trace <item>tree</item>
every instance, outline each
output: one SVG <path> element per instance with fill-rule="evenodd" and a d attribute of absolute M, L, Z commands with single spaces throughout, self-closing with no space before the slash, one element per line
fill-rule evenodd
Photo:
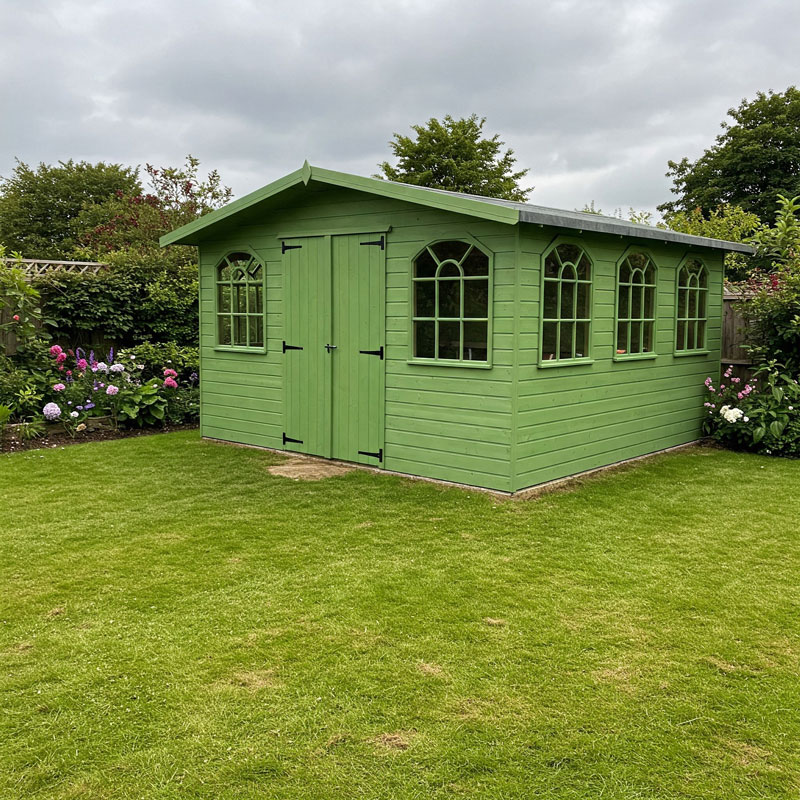
<path fill-rule="evenodd" d="M 722 122 L 723 132 L 716 137 L 716 142 L 694 162 L 685 157 L 679 162 L 669 161 L 667 176 L 673 179 L 672 193 L 679 197 L 658 207 L 661 212 L 689 212 L 698 207 L 705 216 L 721 205 L 737 205 L 763 219 L 772 219 L 778 204 L 778 195 L 794 196 L 800 193 L 800 91 L 792 85 L 783 93 L 758 93 L 753 101 L 743 100 L 738 108 L 729 109 L 728 114 L 734 122 Z"/>
<path fill-rule="evenodd" d="M 504 144 L 497 133 L 487 138 L 482 134 L 486 119 L 474 114 L 467 118 L 455 119 L 447 114 L 442 121 L 431 117 L 426 126 L 412 125 L 416 138 L 395 133 L 388 145 L 399 162 L 394 167 L 385 161 L 378 165 L 381 172 L 377 177 L 408 184 L 518 201 L 524 201 L 532 190 L 520 188 L 519 182 L 530 170 L 512 171 L 515 161 L 512 148 L 502 152 Z"/>
<path fill-rule="evenodd" d="M 109 254 L 123 252 L 138 261 L 149 257 L 159 263 L 195 263 L 196 253 L 193 247 L 173 247 L 163 251 L 159 246 L 160 236 L 228 202 L 232 196 L 231 188 L 222 185 L 220 174 L 214 169 L 204 182 L 198 178 L 199 160 L 189 154 L 183 167 L 169 167 L 157 168 L 149 164 L 144 168 L 149 180 L 149 192 L 128 193 L 120 191 L 101 202 L 86 205 L 79 216 L 79 226 L 84 232 L 82 236 L 83 256 L 107 261 Z"/>
<path fill-rule="evenodd" d="M 67 259 L 78 242 L 81 234 L 80 212 L 85 204 L 102 202 L 118 191 L 134 195 L 141 190 L 136 170 L 117 164 L 78 162 L 71 160 L 53 165 L 40 163 L 36 169 L 18 160 L 11 177 L 0 179 L 0 241 L 10 249 L 23 252 L 27 258 Z"/>
<path fill-rule="evenodd" d="M 705 216 L 699 207 L 688 211 L 669 211 L 664 214 L 663 227 L 682 233 L 719 239 L 728 241 L 750 243 L 753 236 L 765 227 L 757 215 L 746 211 L 740 207 L 725 204 L 716 208 Z M 725 276 L 728 280 L 742 280 L 760 262 L 740 253 L 727 253 L 724 260 Z"/>

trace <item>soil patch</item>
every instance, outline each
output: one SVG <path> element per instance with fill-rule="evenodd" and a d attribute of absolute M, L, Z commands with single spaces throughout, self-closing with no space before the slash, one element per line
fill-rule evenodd
<path fill-rule="evenodd" d="M 351 472 L 355 468 L 344 465 L 319 459 L 297 458 L 291 458 L 287 461 L 268 469 L 270 474 L 297 480 L 315 481 L 338 476 Z"/>

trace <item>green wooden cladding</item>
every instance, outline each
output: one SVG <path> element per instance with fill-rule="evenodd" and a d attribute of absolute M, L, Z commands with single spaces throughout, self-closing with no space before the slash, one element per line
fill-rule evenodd
<path fill-rule="evenodd" d="M 685 244 L 648 241 L 646 251 L 630 238 L 601 233 L 571 232 L 545 226 L 479 217 L 461 204 L 430 206 L 408 201 L 401 190 L 391 197 L 319 179 L 289 179 L 281 190 L 220 216 L 221 222 L 206 228 L 200 244 L 201 362 L 201 429 L 207 437 L 351 460 L 401 472 L 509 492 L 697 439 L 702 418 L 703 379 L 718 370 L 722 303 L 722 251 L 690 248 Z M 460 240 L 490 256 L 487 361 L 418 362 L 413 352 L 413 262 L 431 243 Z M 542 360 L 540 345 L 545 256 L 560 242 L 580 246 L 590 263 L 588 348 L 569 332 L 574 361 Z M 251 252 L 264 267 L 264 352 L 240 352 L 220 346 L 216 318 L 217 267 L 227 254 Z M 678 310 L 679 269 L 699 259 L 706 268 L 704 350 L 676 353 L 677 322 L 699 319 L 698 304 Z M 654 263 L 653 315 L 620 317 L 618 303 L 619 266 L 623 259 L 641 251 Z M 618 322 L 652 319 L 652 351 L 616 359 L 619 341 Z M 585 319 L 571 303 L 568 320 Z M 464 334 L 459 332 L 460 352 L 464 353 Z M 559 305 L 559 325 L 566 319 Z"/>

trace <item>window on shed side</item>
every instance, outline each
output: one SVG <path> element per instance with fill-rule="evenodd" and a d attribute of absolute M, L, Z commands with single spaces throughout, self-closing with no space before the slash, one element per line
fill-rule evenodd
<path fill-rule="evenodd" d="M 657 270 L 651 258 L 646 253 L 631 253 L 619 265 L 617 279 L 617 320 L 616 351 L 617 357 L 641 355 L 653 353 L 655 348 L 656 293 L 657 289 Z"/>
<path fill-rule="evenodd" d="M 480 249 L 466 242 L 458 241 L 444 241 L 429 246 L 415 259 L 413 278 L 413 358 L 450 362 L 487 362 L 489 354 L 489 328 L 490 308 L 489 285 L 489 256 Z"/>
<path fill-rule="evenodd" d="M 591 315 L 592 264 L 587 254 L 580 246 L 569 243 L 562 243 L 550 250 L 545 257 L 544 266 L 542 308 L 542 333 L 540 347 L 542 361 L 573 361 L 589 358 Z"/>
<path fill-rule="evenodd" d="M 698 258 L 688 258 L 680 268 L 678 274 L 676 329 L 676 352 L 704 351 L 706 347 L 708 273 L 704 264 Z"/>
<path fill-rule="evenodd" d="M 216 269 L 216 304 L 217 346 L 235 349 L 252 349 L 263 351 L 265 338 L 264 267 L 253 255 L 243 252 L 236 252 L 225 256 Z"/>

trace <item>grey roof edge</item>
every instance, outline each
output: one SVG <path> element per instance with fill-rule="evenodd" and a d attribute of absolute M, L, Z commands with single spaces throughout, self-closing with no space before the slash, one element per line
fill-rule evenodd
<path fill-rule="evenodd" d="M 563 212 L 541 208 L 522 208 L 520 212 L 520 221 L 527 223 L 570 228 L 574 230 L 587 231 L 647 239 L 662 242 L 683 244 L 693 246 L 752 255 L 757 251 L 750 245 L 707 237 L 692 235 L 679 232 L 582 212 Z"/>

